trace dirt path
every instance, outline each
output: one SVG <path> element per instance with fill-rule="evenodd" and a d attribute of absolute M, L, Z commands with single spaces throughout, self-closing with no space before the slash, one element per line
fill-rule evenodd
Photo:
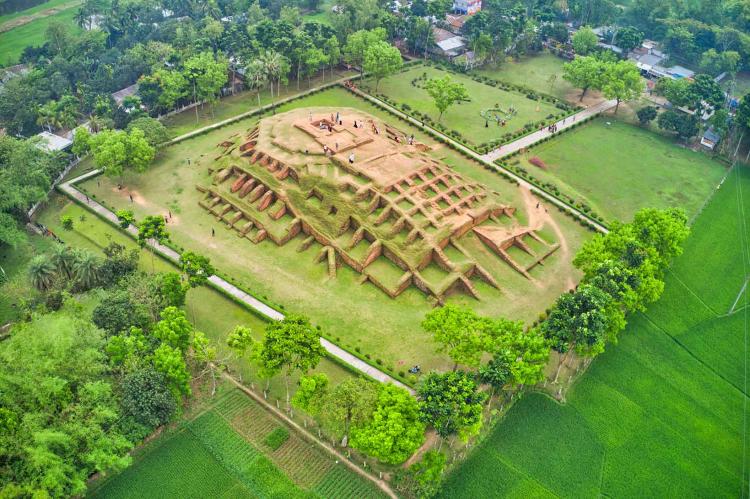
<path fill-rule="evenodd" d="M 528 187 L 522 186 L 518 186 L 521 192 L 524 205 L 528 218 L 528 226 L 535 231 L 541 229 L 544 225 L 548 225 L 554 233 L 560 245 L 559 249 L 563 261 L 568 261 L 572 255 L 566 238 L 558 223 L 550 214 L 546 206 L 537 198 L 533 194 Z M 566 277 L 566 286 L 570 289 L 575 288 L 575 281 L 571 275 Z"/>
<path fill-rule="evenodd" d="M 408 468 L 417 461 L 418 461 L 425 452 L 432 448 L 439 438 L 437 434 L 434 430 L 430 430 L 426 432 L 425 438 L 425 442 L 420 447 L 407 461 L 402 464 L 402 468 L 406 469 Z"/>
<path fill-rule="evenodd" d="M 81 4 L 83 0 L 73 0 L 73 1 L 51 8 L 40 11 L 30 15 L 21 16 L 8 21 L 0 25 L 0 33 L 6 32 L 24 25 L 36 20 L 54 15 L 66 10 L 73 8 Z"/>

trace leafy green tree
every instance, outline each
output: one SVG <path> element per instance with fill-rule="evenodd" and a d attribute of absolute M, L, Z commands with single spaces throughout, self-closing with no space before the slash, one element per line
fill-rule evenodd
<path fill-rule="evenodd" d="M 674 132 L 677 136 L 686 142 L 698 133 L 699 129 L 698 119 L 694 116 L 680 111 L 675 111 L 670 109 L 658 115 L 657 121 L 659 128 L 670 132 Z"/>
<path fill-rule="evenodd" d="M 463 371 L 454 371 L 445 373 L 430 373 L 423 379 L 418 388 L 420 417 L 421 421 L 433 427 L 442 439 L 459 432 L 463 436 L 469 436 L 476 433 L 481 426 L 482 416 L 482 405 L 487 395 L 478 391 L 476 384 L 471 375 Z"/>
<path fill-rule="evenodd" d="M 161 143 L 165 142 L 169 139 L 169 135 L 164 125 L 160 121 L 150 117 L 145 116 L 133 120 L 128 124 L 127 131 L 130 132 L 135 129 L 140 129 L 143 133 L 145 138 L 150 145 L 154 147 Z"/>
<path fill-rule="evenodd" d="M 134 213 L 130 210 L 124 209 L 120 209 L 115 212 L 115 214 L 118 219 L 121 228 L 126 229 L 131 225 L 135 224 L 135 218 Z"/>
<path fill-rule="evenodd" d="M 510 383 L 521 386 L 526 385 L 533 385 L 544 379 L 544 370 L 549 359 L 550 347 L 543 335 L 538 329 L 531 329 L 525 332 L 522 327 L 506 328 L 507 333 L 501 336 L 501 340 L 496 342 L 493 354 L 497 359 L 503 359 L 510 371 Z"/>
<path fill-rule="evenodd" d="M 136 128 L 129 133 L 119 130 L 104 130 L 93 136 L 89 141 L 91 151 L 96 165 L 104 170 L 105 174 L 112 177 L 120 177 L 123 173 L 125 168 L 131 168 L 140 173 L 146 170 L 155 156 L 155 149 L 147 141 L 142 130 Z"/>
<path fill-rule="evenodd" d="M 142 304 L 134 302 L 127 290 L 121 289 L 117 289 L 103 297 L 99 304 L 95 307 L 92 313 L 92 322 L 98 327 L 105 331 L 109 336 L 114 335 L 122 331 L 127 331 L 133 326 L 143 329 L 147 328 L 151 320 L 149 312 Z"/>
<path fill-rule="evenodd" d="M 583 26 L 572 36 L 572 45 L 575 53 L 580 55 L 585 56 L 592 52 L 596 47 L 599 41 L 597 36 L 589 26 Z"/>
<path fill-rule="evenodd" d="M 488 405 L 491 405 L 492 399 L 498 390 L 500 390 L 511 380 L 511 374 L 508 360 L 502 356 L 498 357 L 494 357 L 480 367 L 478 371 L 478 380 L 482 383 L 492 386 L 492 393 L 488 401 Z"/>
<path fill-rule="evenodd" d="M 325 373 L 314 373 L 314 374 L 301 376 L 298 382 L 298 388 L 291 400 L 292 406 L 302 410 L 313 416 L 320 414 L 323 404 L 328 392 L 329 379 Z"/>
<path fill-rule="evenodd" d="M 252 336 L 252 332 L 249 327 L 238 325 L 227 335 L 227 345 L 235 354 L 239 359 L 247 355 L 252 351 L 255 342 Z"/>
<path fill-rule="evenodd" d="M 168 307 L 161 311 L 161 320 L 154 325 L 151 334 L 165 344 L 178 349 L 183 352 L 187 352 L 193 330 L 193 326 L 187 319 L 183 311 L 175 307 Z"/>
<path fill-rule="evenodd" d="M 612 64 L 608 64 L 605 72 L 602 78 L 603 79 L 602 90 L 605 96 L 610 99 L 616 99 L 617 103 L 615 109 L 615 114 L 618 111 L 620 102 L 625 101 L 632 100 L 638 97 L 643 90 L 643 82 L 640 75 L 640 71 L 632 61 L 624 60 Z"/>
<path fill-rule="evenodd" d="M 123 469 L 131 463 L 128 453 L 132 445 L 116 427 L 120 416 L 117 397 L 104 376 L 108 368 L 104 351 L 104 340 L 100 331 L 82 318 L 83 310 L 69 300 L 61 310 L 52 314 L 35 315 L 30 322 L 20 322 L 13 326 L 13 334 L 0 344 L 0 392 L 3 398 L 0 413 L 0 444 L 3 466 L 3 484 L 7 487 L 14 485 L 19 492 L 18 497 L 68 497 L 86 494 L 88 477 L 97 472 L 115 472 Z"/>
<path fill-rule="evenodd" d="M 577 88 L 582 88 L 582 93 L 579 100 L 582 100 L 589 89 L 601 89 L 603 81 L 603 76 L 607 69 L 608 64 L 592 56 L 577 57 L 572 61 L 563 65 L 563 78 Z"/>
<path fill-rule="evenodd" d="M 166 229 L 164 218 L 155 214 L 154 216 L 146 216 L 141 222 L 138 228 L 138 243 L 142 248 L 148 246 L 151 252 L 152 268 L 152 273 L 155 267 L 154 258 L 155 248 L 148 242 L 162 244 L 169 239 L 169 235 Z"/>
<path fill-rule="evenodd" d="M 195 332 L 191 340 L 191 348 L 190 350 L 193 362 L 202 368 L 201 372 L 197 374 L 196 380 L 206 375 L 210 376 L 212 383 L 211 397 L 215 395 L 217 386 L 217 382 L 222 372 L 226 371 L 226 364 L 224 360 L 217 357 L 217 350 L 210 342 L 203 332 Z"/>
<path fill-rule="evenodd" d="M 385 77 L 395 73 L 402 67 L 403 63 L 400 51 L 395 47 L 384 41 L 379 41 L 369 46 L 366 51 L 363 66 L 365 71 L 374 77 L 376 83 L 375 90 L 378 91 L 379 82 Z"/>
<path fill-rule="evenodd" d="M 353 427 L 351 435 L 351 446 L 385 463 L 392 464 L 400 464 L 411 456 L 423 443 L 425 426 L 419 419 L 419 410 L 417 401 L 404 389 L 391 384 L 380 385 L 376 406 L 369 421 L 365 425 Z"/>
<path fill-rule="evenodd" d="M 658 80 L 655 89 L 658 94 L 664 96 L 669 102 L 678 107 L 690 107 L 694 105 L 691 89 L 691 83 L 686 79 L 674 79 L 665 77 Z"/>
<path fill-rule="evenodd" d="M 325 62 L 329 65 L 332 77 L 333 75 L 333 68 L 338 65 L 342 57 L 340 45 L 337 38 L 335 36 L 331 36 L 326 40 L 323 48 L 326 58 Z M 325 78 L 325 72 L 324 74 L 324 80 Z"/>
<path fill-rule="evenodd" d="M 657 117 L 657 108 L 653 106 L 644 106 L 637 111 L 636 114 L 640 124 L 643 126 L 647 125 Z"/>
<path fill-rule="evenodd" d="M 175 400 L 169 389 L 164 374 L 156 371 L 149 365 L 135 370 L 127 374 L 120 384 L 121 398 L 120 405 L 123 417 L 132 420 L 130 424 L 121 426 L 135 427 L 135 431 L 131 430 L 137 440 L 143 439 L 158 427 L 168 423 L 176 413 L 177 407 Z"/>
<path fill-rule="evenodd" d="M 704 103 L 711 108 L 715 110 L 720 108 L 724 105 L 725 99 L 724 93 L 720 85 L 716 82 L 714 78 L 706 74 L 699 74 L 694 76 L 689 88 L 692 96 L 693 105 L 692 108 L 696 109 L 700 109 Z"/>
<path fill-rule="evenodd" d="M 615 44 L 623 50 L 625 54 L 640 46 L 644 38 L 644 34 L 636 28 L 629 26 L 618 29 L 616 36 Z"/>
<path fill-rule="evenodd" d="M 151 342 L 146 337 L 142 329 L 135 327 L 131 327 L 129 331 L 124 331 L 109 338 L 105 350 L 110 360 L 111 364 L 122 372 L 132 372 L 147 365 L 146 357 L 151 353 Z"/>
<path fill-rule="evenodd" d="M 384 28 L 377 28 L 370 31 L 365 30 L 361 30 L 353 33 L 346 38 L 346 43 L 344 47 L 344 58 L 347 63 L 360 68 L 360 76 L 364 76 L 364 66 L 365 58 L 368 48 L 379 42 L 385 42 L 387 34 Z"/>
<path fill-rule="evenodd" d="M 363 424 L 370 419 L 371 415 L 375 408 L 378 396 L 378 388 L 374 383 L 363 378 L 355 378 L 349 377 L 329 391 L 322 405 L 321 417 L 325 425 L 342 436 L 342 446 L 347 447 L 351 428 Z"/>
<path fill-rule="evenodd" d="M 74 131 L 73 143 L 71 150 L 76 156 L 81 157 L 87 154 L 90 150 L 90 145 L 91 135 L 87 127 L 77 127 Z"/>
<path fill-rule="evenodd" d="M 187 281 L 191 288 L 197 287 L 205 284 L 210 276 L 214 274 L 215 270 L 211 264 L 209 258 L 189 251 L 180 254 L 180 267 L 187 277 Z"/>
<path fill-rule="evenodd" d="M 446 305 L 439 308 L 434 309 L 428 313 L 422 323 L 422 328 L 433 336 L 433 340 L 439 345 L 438 352 L 447 353 L 454 363 L 453 372 L 457 369 L 459 364 L 465 365 L 469 367 L 478 367 L 482 354 L 487 348 L 487 335 L 485 334 L 487 321 L 475 314 L 472 310 L 452 305 Z"/>
<path fill-rule="evenodd" d="M 469 96 L 465 86 L 459 82 L 453 82 L 449 74 L 439 78 L 433 78 L 427 81 L 424 87 L 430 97 L 432 97 L 434 103 L 439 112 L 438 121 L 440 121 L 444 112 L 451 106 L 457 102 L 469 100 Z"/>
<path fill-rule="evenodd" d="M 191 392 L 190 383 L 190 375 L 188 371 L 183 353 L 179 348 L 175 348 L 163 342 L 154 352 L 153 357 L 153 365 L 155 370 L 164 375 L 169 388 L 176 400 L 180 400 L 182 396 L 189 396 Z"/>
<path fill-rule="evenodd" d="M 178 273 L 170 272 L 157 274 L 157 293 L 162 298 L 165 305 L 171 307 L 181 307 L 185 305 L 187 287 L 183 285 L 181 277 Z"/>
<path fill-rule="evenodd" d="M 326 352 L 320 343 L 320 336 L 317 330 L 312 326 L 307 318 L 297 315 L 289 315 L 280 321 L 273 321 L 266 326 L 264 340 L 258 355 L 260 364 L 267 370 L 271 372 L 283 372 L 286 388 L 286 396 L 287 408 L 290 403 L 289 380 L 291 375 L 295 372 L 305 373 L 316 366 Z"/>
<path fill-rule="evenodd" d="M 192 89 L 193 101 L 196 102 L 204 101 L 208 102 L 212 109 L 221 89 L 228 82 L 228 63 L 225 59 L 221 59 L 216 60 L 211 52 L 203 52 L 187 59 L 184 64 L 184 74 Z M 196 122 L 198 122 L 198 113 L 196 107 Z"/>

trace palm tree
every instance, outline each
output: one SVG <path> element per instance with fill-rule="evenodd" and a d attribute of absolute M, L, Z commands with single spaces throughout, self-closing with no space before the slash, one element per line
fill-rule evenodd
<path fill-rule="evenodd" d="M 45 255 L 36 255 L 31 261 L 28 272 L 32 285 L 37 289 L 41 291 L 45 291 L 51 288 L 54 283 L 55 277 L 57 272 L 54 263 Z"/>
<path fill-rule="evenodd" d="M 37 113 L 37 123 L 41 126 L 46 125 L 50 133 L 53 127 L 53 124 L 57 125 L 57 103 L 54 101 L 50 101 L 43 105 L 39 106 Z"/>
<path fill-rule="evenodd" d="M 255 89 L 257 93 L 258 105 L 260 108 L 261 104 L 260 94 L 261 88 L 267 83 L 267 77 L 263 62 L 256 59 L 245 67 L 245 81 L 249 84 L 250 88 Z"/>
<path fill-rule="evenodd" d="M 99 284 L 100 280 L 100 260 L 94 254 L 89 251 L 83 250 L 75 252 L 74 274 L 76 281 L 79 287 L 85 290 L 90 289 Z"/>
<path fill-rule="evenodd" d="M 58 274 L 69 279 L 73 277 L 76 260 L 76 254 L 68 247 L 63 244 L 55 245 L 49 258 L 49 259 Z"/>
<path fill-rule="evenodd" d="M 274 81 L 280 80 L 282 68 L 282 55 L 277 52 L 271 50 L 267 50 L 262 53 L 259 59 L 262 63 L 266 79 L 269 80 L 272 100 L 273 102 L 273 87 Z"/>

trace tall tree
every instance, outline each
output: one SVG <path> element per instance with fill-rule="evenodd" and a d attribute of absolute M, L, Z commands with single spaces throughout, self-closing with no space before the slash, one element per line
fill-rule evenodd
<path fill-rule="evenodd" d="M 476 384 L 472 376 L 464 371 L 455 371 L 444 373 L 430 373 L 423 379 L 418 388 L 420 419 L 434 428 L 440 437 L 445 438 L 453 434 L 459 434 L 463 437 L 467 437 L 477 433 L 481 426 L 482 418 L 482 406 L 486 397 L 485 393 L 478 392 Z"/>
<path fill-rule="evenodd" d="M 611 64 L 608 64 L 605 72 L 602 78 L 603 82 L 602 89 L 605 96 L 610 99 L 616 99 L 615 113 L 617 113 L 621 102 L 635 99 L 640 96 L 644 86 L 640 75 L 640 71 L 632 61 L 626 60 Z"/>
<path fill-rule="evenodd" d="M 457 102 L 464 100 L 469 100 L 469 96 L 465 86 L 459 82 L 453 82 L 449 74 L 439 78 L 432 78 L 425 83 L 425 89 L 432 99 L 439 112 L 438 121 L 440 121 L 445 111 L 451 106 Z"/>
<path fill-rule="evenodd" d="M 417 401 L 404 389 L 391 384 L 379 385 L 378 396 L 376 406 L 369 421 L 364 425 L 353 427 L 351 437 L 351 446 L 385 463 L 392 464 L 400 464 L 410 457 L 423 443 L 425 426 L 419 419 L 420 414 Z"/>
<path fill-rule="evenodd" d="M 259 362 L 265 370 L 276 372 L 283 372 L 286 388 L 286 402 L 288 408 L 290 401 L 289 381 L 292 373 L 299 372 L 304 374 L 315 367 L 326 352 L 320 343 L 320 336 L 317 330 L 312 326 L 307 318 L 296 315 L 288 315 L 283 320 L 271 322 L 266 326 L 264 339 L 258 355 Z"/>
<path fill-rule="evenodd" d="M 607 68 L 608 64 L 601 61 L 594 57 L 588 56 L 584 57 L 577 57 L 572 61 L 563 65 L 563 78 L 575 87 L 583 89 L 579 100 L 582 101 L 586 93 L 590 89 L 600 89 L 602 84 L 602 78 Z"/>
<path fill-rule="evenodd" d="M 454 363 L 453 372 L 457 369 L 459 364 L 465 365 L 469 367 L 478 367 L 482 354 L 486 350 L 488 338 L 486 334 L 487 321 L 475 314 L 472 310 L 452 305 L 447 305 L 434 309 L 428 313 L 422 323 L 422 328 L 427 332 L 431 333 L 435 342 L 439 345 L 438 352 L 447 353 Z"/>
<path fill-rule="evenodd" d="M 374 45 L 379 42 L 386 40 L 387 34 L 384 28 L 377 28 L 370 31 L 362 30 L 355 32 L 348 36 L 344 50 L 344 58 L 346 62 L 354 66 L 358 66 L 360 70 L 360 76 L 364 76 L 364 63 L 366 54 L 369 47 Z"/>
<path fill-rule="evenodd" d="M 589 26 L 583 26 L 572 36 L 572 43 L 575 53 L 579 55 L 585 56 L 592 52 L 597 45 L 599 40 L 597 36 Z"/>
<path fill-rule="evenodd" d="M 169 235 L 166 229 L 164 218 L 155 214 L 154 216 L 146 216 L 141 222 L 138 227 L 138 243 L 142 248 L 148 246 L 151 253 L 152 267 L 152 273 L 155 269 L 154 257 L 155 251 L 154 245 L 148 244 L 148 242 L 162 244 L 169 239 Z"/>
<path fill-rule="evenodd" d="M 322 408 L 321 416 L 326 426 L 342 435 L 342 446 L 347 447 L 351 428 L 369 420 L 377 400 L 377 388 L 374 383 L 363 378 L 354 378 L 350 377 L 329 391 Z"/>
<path fill-rule="evenodd" d="M 395 47 L 384 41 L 379 41 L 367 48 L 364 60 L 363 67 L 366 72 L 374 77 L 376 84 L 375 91 L 378 90 L 379 83 L 383 78 L 396 72 L 402 67 L 403 63 L 400 51 Z"/>

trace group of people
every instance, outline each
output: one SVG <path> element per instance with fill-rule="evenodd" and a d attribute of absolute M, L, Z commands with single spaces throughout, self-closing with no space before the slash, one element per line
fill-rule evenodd
<path fill-rule="evenodd" d="M 557 125 L 556 123 L 548 126 L 547 129 L 548 132 L 553 133 L 557 132 Z"/>

